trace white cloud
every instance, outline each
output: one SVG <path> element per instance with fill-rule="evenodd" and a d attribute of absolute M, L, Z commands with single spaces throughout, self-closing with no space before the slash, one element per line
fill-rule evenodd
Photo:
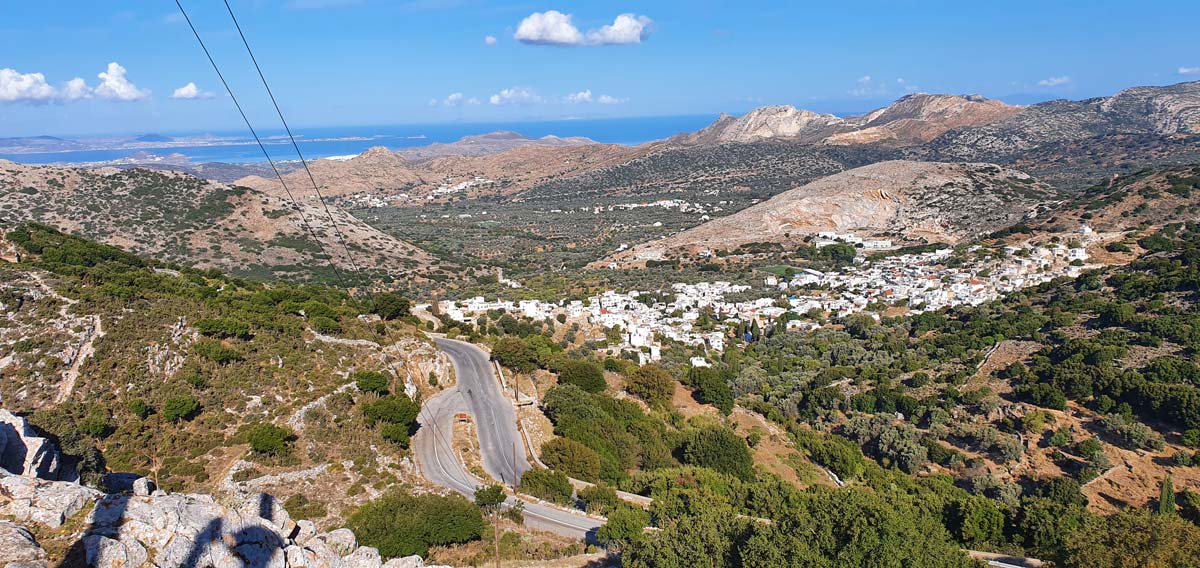
<path fill-rule="evenodd" d="M 503 89 L 499 93 L 492 95 L 489 99 L 490 104 L 499 106 L 504 105 L 513 105 L 534 104 L 542 101 L 541 97 L 537 95 L 535 91 L 529 88 L 523 87 L 516 87 L 508 89 Z"/>
<path fill-rule="evenodd" d="M 571 15 L 552 10 L 544 12 L 536 12 L 523 19 L 519 24 L 513 37 L 518 41 L 529 44 L 542 45 L 574 46 L 593 45 L 616 45 L 640 43 L 649 37 L 653 30 L 653 21 L 647 17 L 628 13 L 618 15 L 611 24 L 583 33 L 573 24 Z"/>
<path fill-rule="evenodd" d="M 592 91 L 588 90 L 584 90 L 579 92 L 571 94 L 567 96 L 567 101 L 573 103 L 589 103 L 593 101 Z"/>
<path fill-rule="evenodd" d="M 490 35 L 484 37 L 484 43 L 489 46 L 496 45 L 498 42 L 497 37 Z"/>
<path fill-rule="evenodd" d="M 0 72 L 0 102 L 29 102 L 35 104 L 52 102 L 58 95 L 57 90 L 46 82 L 43 73 L 22 73 L 10 68 L 2 68 Z"/>
<path fill-rule="evenodd" d="M 456 107 L 464 105 L 477 105 L 481 102 L 476 98 L 467 98 L 462 92 L 455 92 L 448 95 L 444 100 L 432 99 L 427 104 L 432 107 L 441 106 L 452 107 Z"/>
<path fill-rule="evenodd" d="M 194 82 L 190 82 L 185 85 L 174 90 L 171 99 L 191 100 L 204 99 L 211 99 L 214 95 L 210 92 L 201 90 Z"/>
<path fill-rule="evenodd" d="M 600 104 L 609 105 L 616 104 L 620 104 L 625 103 L 626 99 L 617 98 L 607 95 L 601 95 L 597 100 Z"/>
<path fill-rule="evenodd" d="M 1071 80 L 1070 76 L 1059 76 L 1051 77 L 1038 81 L 1038 86 L 1051 87 L 1057 87 L 1069 83 Z"/>
<path fill-rule="evenodd" d="M 42 73 L 21 73 L 13 69 L 5 68 L 0 70 L 0 103 L 12 103 L 21 102 L 33 104 L 40 104 L 72 102 L 91 97 L 93 92 L 82 78 L 74 78 L 65 83 L 61 88 L 56 88 L 47 83 Z"/>
<path fill-rule="evenodd" d="M 77 77 L 68 81 L 60 91 L 60 99 L 71 102 L 90 97 L 92 93 L 91 89 L 82 78 Z"/>
<path fill-rule="evenodd" d="M 107 65 L 107 70 L 98 74 L 101 82 L 93 91 L 96 96 L 105 99 L 119 101 L 136 101 L 145 99 L 150 96 L 150 91 L 140 89 L 126 78 L 126 69 L 116 62 L 112 62 Z"/>
<path fill-rule="evenodd" d="M 1200 66 L 1191 67 L 1182 66 L 1178 68 L 1178 74 L 1183 75 L 1193 75 L 1200 74 Z"/>
<path fill-rule="evenodd" d="M 875 88 L 872 77 L 869 75 L 864 75 L 856 81 L 856 87 L 847 91 L 848 96 L 861 97 L 870 95 Z"/>
<path fill-rule="evenodd" d="M 587 37 L 590 43 L 601 45 L 616 45 L 640 43 L 649 37 L 653 30 L 653 22 L 650 18 L 627 13 L 618 15 L 612 25 L 605 25 L 598 29 L 588 32 Z"/>
<path fill-rule="evenodd" d="M 524 43 L 555 45 L 580 45 L 583 41 L 583 36 L 573 24 L 571 16 L 554 10 L 550 10 L 542 13 L 534 13 L 524 19 L 520 22 L 513 38 Z"/>

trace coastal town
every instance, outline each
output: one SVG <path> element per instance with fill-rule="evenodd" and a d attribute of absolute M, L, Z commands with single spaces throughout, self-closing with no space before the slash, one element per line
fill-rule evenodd
<path fill-rule="evenodd" d="M 843 318 L 861 312 L 877 318 L 885 314 L 915 314 L 961 305 L 979 305 L 1015 291 L 1063 277 L 1074 278 L 1090 267 L 1087 246 L 1102 239 L 1085 225 L 1069 240 L 990 249 L 974 246 L 958 251 L 948 248 L 918 253 L 871 258 L 860 255 L 853 264 L 840 270 L 822 271 L 809 268 L 786 268 L 781 274 L 769 273 L 753 286 L 722 281 L 672 284 L 669 291 L 609 290 L 583 301 L 493 300 L 477 297 L 461 301 L 443 300 L 439 305 L 440 312 L 457 321 L 468 322 L 483 314 L 499 311 L 537 321 L 564 316 L 568 322 L 582 322 L 619 332 L 623 342 L 619 349 L 633 351 L 646 362 L 659 359 L 664 341 L 672 341 L 719 353 L 725 349 L 729 328 L 718 324 L 739 322 L 800 332 L 818 329 L 829 319 Z M 843 234 L 820 235 L 829 242 L 846 242 Z M 748 294 L 762 297 L 731 302 L 727 296 Z M 692 362 L 703 365 L 703 357 Z"/>

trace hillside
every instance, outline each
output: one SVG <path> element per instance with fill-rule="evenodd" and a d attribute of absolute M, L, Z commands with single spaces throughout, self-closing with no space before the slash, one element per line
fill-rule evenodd
<path fill-rule="evenodd" d="M 219 268 L 236 274 L 260 277 L 333 278 L 320 247 L 312 241 L 292 203 L 285 198 L 245 187 L 202 180 L 184 174 L 137 169 L 127 170 L 106 169 L 90 170 L 44 166 L 28 166 L 0 160 L 0 217 L 6 225 L 27 220 L 42 223 L 140 253 L 204 268 Z M 430 269 L 433 261 L 426 253 L 368 226 L 335 207 L 330 209 L 361 268 L 392 278 L 421 275 Z M 304 204 L 303 214 L 326 250 L 344 272 L 352 266 L 323 209 L 315 204 Z"/>
<path fill-rule="evenodd" d="M 1200 135 L 1200 82 L 1189 82 L 1162 87 L 1136 87 L 1124 90 L 1112 96 L 1078 101 L 1059 100 L 1033 105 L 1010 117 L 987 125 L 950 131 L 930 141 L 931 155 L 938 159 L 974 160 L 984 158 L 994 160 L 1050 143 L 1119 134 Z"/>
<path fill-rule="evenodd" d="M 768 200 L 728 216 L 708 222 L 678 234 L 631 249 L 617 257 L 625 260 L 661 258 L 670 251 L 733 249 L 743 244 L 762 242 L 794 242 L 822 231 L 856 234 L 863 237 L 876 236 L 907 241 L 952 243 L 1011 225 L 1033 214 L 1055 196 L 1053 192 L 1025 174 L 988 164 L 956 164 L 898 161 L 886 161 L 832 175 L 780 194 Z"/>
<path fill-rule="evenodd" d="M 597 144 L 597 142 L 584 137 L 561 137 L 550 135 L 535 139 L 510 131 L 497 131 L 485 134 L 466 136 L 452 143 L 434 143 L 426 146 L 401 149 L 396 152 L 409 160 L 417 161 L 443 157 L 458 156 L 470 157 L 501 153 L 518 148 L 529 147 L 566 147 Z"/>

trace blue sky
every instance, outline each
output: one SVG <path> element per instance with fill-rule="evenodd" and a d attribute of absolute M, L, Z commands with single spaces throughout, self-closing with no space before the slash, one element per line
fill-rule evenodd
<path fill-rule="evenodd" d="M 231 0 L 290 122 L 298 126 L 507 121 L 742 112 L 766 104 L 789 104 L 826 112 L 848 113 L 869 110 L 912 91 L 982 94 L 1014 102 L 1107 95 L 1128 86 L 1200 80 L 1200 46 L 1193 23 L 1200 20 L 1200 1 L 876 2 L 647 1 L 635 2 L 492 2 L 463 0 Z M 0 19 L 0 136 L 236 130 L 240 120 L 171 0 L 8 2 Z M 183 1 L 254 121 L 272 126 L 270 108 L 222 3 L 215 0 Z"/>

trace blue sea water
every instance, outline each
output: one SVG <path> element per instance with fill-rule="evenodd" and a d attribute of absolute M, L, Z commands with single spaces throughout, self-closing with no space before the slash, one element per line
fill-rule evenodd
<path fill-rule="evenodd" d="M 469 123 L 411 125 L 293 128 L 299 146 L 307 159 L 358 154 L 373 146 L 383 146 L 393 149 L 422 146 L 437 142 L 451 143 L 465 136 L 483 134 L 500 130 L 513 131 L 532 138 L 553 135 L 563 137 L 582 136 L 604 143 L 632 145 L 666 138 L 679 133 L 698 130 L 710 124 L 716 117 L 711 115 L 568 120 L 504 123 Z M 77 151 L 14 154 L 0 153 L 0 158 L 19 162 L 36 164 L 100 162 L 127 158 L 138 153 L 149 153 L 161 155 L 176 153 L 188 156 L 194 163 L 209 162 L 264 162 L 262 152 L 246 130 L 217 132 L 159 133 L 174 138 L 194 137 L 207 134 L 224 139 L 216 144 L 83 150 Z M 283 130 L 258 132 L 273 160 L 295 160 L 297 157 Z"/>

